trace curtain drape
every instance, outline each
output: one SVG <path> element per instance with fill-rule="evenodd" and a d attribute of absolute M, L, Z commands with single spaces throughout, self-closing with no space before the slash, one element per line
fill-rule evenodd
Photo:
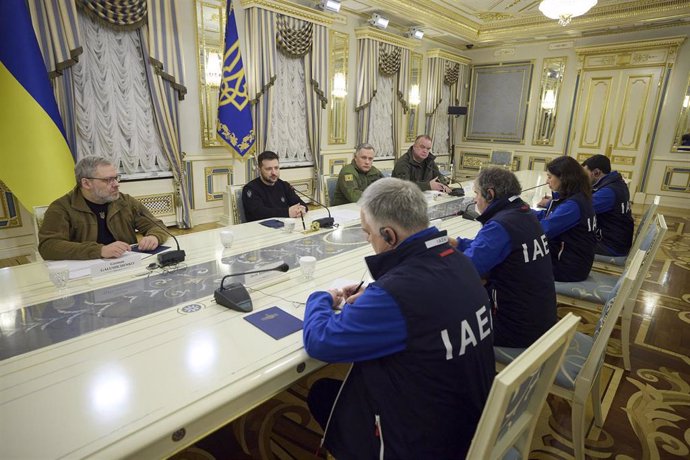
<path fill-rule="evenodd" d="M 77 133 L 77 150 L 79 158 L 96 155 L 108 158 L 114 165 L 121 165 L 122 170 L 128 174 L 151 172 L 170 171 L 170 165 L 162 150 L 160 139 L 155 127 L 151 100 L 138 30 L 114 30 L 93 19 L 90 15 L 80 14 L 80 31 L 84 41 L 84 51 L 79 62 L 73 66 L 73 76 Z"/>
<path fill-rule="evenodd" d="M 321 136 L 321 111 L 327 107 L 328 83 L 328 35 L 326 26 L 259 8 L 253 7 L 245 10 L 245 28 L 247 37 L 245 66 L 250 97 L 252 101 L 258 153 L 273 145 L 282 145 L 288 138 L 291 144 L 297 141 L 291 133 L 281 129 L 277 131 L 280 135 L 276 138 L 269 123 L 277 117 L 278 104 L 285 106 L 284 100 L 292 100 L 294 108 L 281 108 L 280 119 L 290 118 L 291 111 L 301 107 L 301 102 L 296 102 L 294 73 L 283 74 L 278 67 L 289 63 L 278 53 L 284 53 L 294 59 L 300 58 L 304 76 L 300 91 L 304 96 L 305 121 L 302 128 L 308 142 L 301 152 L 294 152 L 281 159 L 281 163 L 299 165 L 306 161 L 314 166 L 315 180 L 319 176 L 321 168 L 320 150 Z M 290 92 L 282 93 L 278 88 L 290 87 Z M 293 84 L 286 81 L 278 81 L 279 77 L 291 79 Z M 297 120 L 290 120 L 291 127 Z"/>
<path fill-rule="evenodd" d="M 409 84 L 409 72 L 410 50 L 402 47 L 370 38 L 358 38 L 358 70 L 356 108 L 357 116 L 357 143 L 370 142 L 372 134 L 371 127 L 374 120 L 377 124 L 381 123 L 380 117 L 387 114 L 373 112 L 373 100 L 379 92 L 378 83 L 378 72 L 395 78 L 390 90 L 393 94 L 394 100 L 387 121 L 391 127 L 390 132 L 392 137 L 393 155 L 396 159 L 400 151 L 400 143 L 402 116 L 408 110 Z M 382 154 L 387 155 L 387 151 Z"/>
<path fill-rule="evenodd" d="M 166 0 L 148 0 L 148 22 L 140 29 L 142 36 L 142 49 L 148 60 L 146 67 L 158 132 L 173 173 L 176 197 L 177 222 L 180 228 L 188 228 L 192 226 L 191 213 L 191 186 L 183 160 L 183 153 L 180 148 L 179 114 L 178 101 L 183 99 L 186 92 L 183 82 L 183 69 L 175 4 Z"/>
<path fill-rule="evenodd" d="M 434 137 L 432 149 L 436 152 L 441 154 L 449 152 L 451 146 L 455 143 L 453 125 L 451 118 L 447 114 L 448 105 L 460 105 L 466 65 L 439 57 L 433 57 L 429 59 L 426 99 L 426 110 L 425 131 Z"/>
<path fill-rule="evenodd" d="M 76 4 L 74 0 L 55 1 L 37 0 L 27 0 L 32 20 L 33 26 L 50 79 L 66 133 L 67 140 L 74 156 L 76 156 L 76 134 L 74 112 L 74 97 L 72 83 L 72 67 L 78 60 L 83 51 L 81 41 L 78 24 Z"/>

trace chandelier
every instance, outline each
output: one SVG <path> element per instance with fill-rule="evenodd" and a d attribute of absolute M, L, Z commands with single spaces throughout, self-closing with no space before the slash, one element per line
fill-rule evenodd
<path fill-rule="evenodd" d="M 597 0 L 542 0 L 539 6 L 539 10 L 547 17 L 551 19 L 557 19 L 560 25 L 565 26 L 569 24 L 572 18 L 583 15 L 584 14 L 597 4 Z"/>

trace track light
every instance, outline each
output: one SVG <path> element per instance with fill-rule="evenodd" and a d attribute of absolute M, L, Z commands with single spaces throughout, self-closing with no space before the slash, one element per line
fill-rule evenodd
<path fill-rule="evenodd" d="M 414 38 L 418 40 L 422 40 L 424 33 L 425 32 L 418 27 L 411 27 L 408 31 L 406 35 L 409 37 Z"/>
<path fill-rule="evenodd" d="M 341 7 L 341 2 L 338 0 L 321 0 L 320 4 L 318 5 L 319 9 L 326 11 L 330 11 L 336 13 L 338 13 Z"/>
<path fill-rule="evenodd" d="M 390 20 L 386 18 L 377 13 L 373 13 L 369 21 L 368 21 L 371 25 L 380 29 L 386 29 L 388 25 L 389 21 Z"/>

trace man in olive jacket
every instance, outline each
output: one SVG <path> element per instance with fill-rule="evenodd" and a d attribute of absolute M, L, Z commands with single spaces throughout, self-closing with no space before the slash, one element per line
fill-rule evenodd
<path fill-rule="evenodd" d="M 359 199 L 364 191 L 370 184 L 383 177 L 382 173 L 373 165 L 373 160 L 375 155 L 374 148 L 371 144 L 363 143 L 357 147 L 351 164 L 344 166 L 340 171 L 337 186 L 335 191 L 332 205 L 339 205 L 349 203 L 356 203 Z"/>
<path fill-rule="evenodd" d="M 39 233 L 39 252 L 45 260 L 76 260 L 120 257 L 137 242 L 136 229 L 145 236 L 138 243 L 139 249 L 147 251 L 154 249 L 167 239 L 162 222 L 154 223 L 155 219 L 145 207 L 135 198 L 119 192 L 119 176 L 114 165 L 104 158 L 98 157 L 85 157 L 76 164 L 75 171 L 77 185 L 72 191 L 52 203 L 46 211 Z"/>
<path fill-rule="evenodd" d="M 419 186 L 422 191 L 433 190 L 450 193 L 451 189 L 447 185 L 447 181 L 445 177 L 441 175 L 439 168 L 435 163 L 435 156 L 431 154 L 432 142 L 431 138 L 427 135 L 421 135 L 416 138 L 414 143 L 403 156 L 396 161 L 392 175 L 393 177 L 414 182 Z"/>

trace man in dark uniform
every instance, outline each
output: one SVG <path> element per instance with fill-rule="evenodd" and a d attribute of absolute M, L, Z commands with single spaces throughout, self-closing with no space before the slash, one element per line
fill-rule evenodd
<path fill-rule="evenodd" d="M 242 198 L 246 216 L 248 222 L 275 217 L 283 217 L 298 218 L 307 212 L 306 204 L 299 198 L 290 184 L 280 179 L 280 167 L 277 154 L 271 151 L 264 151 L 258 156 L 257 161 L 260 176 L 245 185 L 242 192 Z"/>
<path fill-rule="evenodd" d="M 384 458 L 435 459 L 464 458 L 479 420 L 495 373 L 489 300 L 471 260 L 449 246 L 447 233 L 429 225 L 425 195 L 412 183 L 393 178 L 383 178 L 367 188 L 359 201 L 362 227 L 376 255 L 367 257 L 366 262 L 374 281 L 362 292 L 357 285 L 311 294 L 306 305 L 303 333 L 305 349 L 309 355 L 323 361 L 354 363 L 345 383 L 334 379 L 322 379 L 312 385 L 308 399 L 310 409 L 325 431 L 325 447 L 338 459 L 371 459 Z M 342 308 L 338 315 L 332 310 Z"/>
<path fill-rule="evenodd" d="M 382 173 L 373 165 L 373 161 L 375 154 L 373 146 L 367 143 L 363 143 L 358 146 L 356 150 L 351 164 L 344 166 L 340 171 L 332 205 L 338 205 L 357 202 L 366 188 L 375 181 L 383 177 Z"/>
<path fill-rule="evenodd" d="M 611 171 L 610 159 L 600 154 L 589 157 L 582 164 L 585 170 L 591 178 L 593 195 L 592 202 L 597 218 L 597 243 L 594 253 L 612 256 L 624 256 L 628 254 L 632 243 L 634 228 L 634 221 L 631 214 L 630 199 L 628 187 L 618 171 Z"/>
<path fill-rule="evenodd" d="M 415 182 L 422 191 L 431 190 L 435 190 L 450 193 L 451 189 L 447 185 L 447 181 L 445 177 L 441 175 L 439 168 L 435 163 L 435 156 L 431 154 L 432 140 L 428 135 L 421 135 L 416 138 L 414 143 L 403 156 L 396 161 L 392 175 L 393 177 Z"/>
<path fill-rule="evenodd" d="M 491 299 L 494 335 L 494 345 L 507 347 L 526 348 L 556 323 L 556 294 L 549 246 L 542 227 L 525 202 L 520 199 L 521 187 L 517 178 L 511 171 L 496 167 L 491 167 L 482 170 L 474 181 L 477 209 L 480 215 L 477 219 L 483 226 L 474 239 L 457 238 L 458 249 L 471 259 L 480 274 L 486 281 L 485 286 Z"/>

